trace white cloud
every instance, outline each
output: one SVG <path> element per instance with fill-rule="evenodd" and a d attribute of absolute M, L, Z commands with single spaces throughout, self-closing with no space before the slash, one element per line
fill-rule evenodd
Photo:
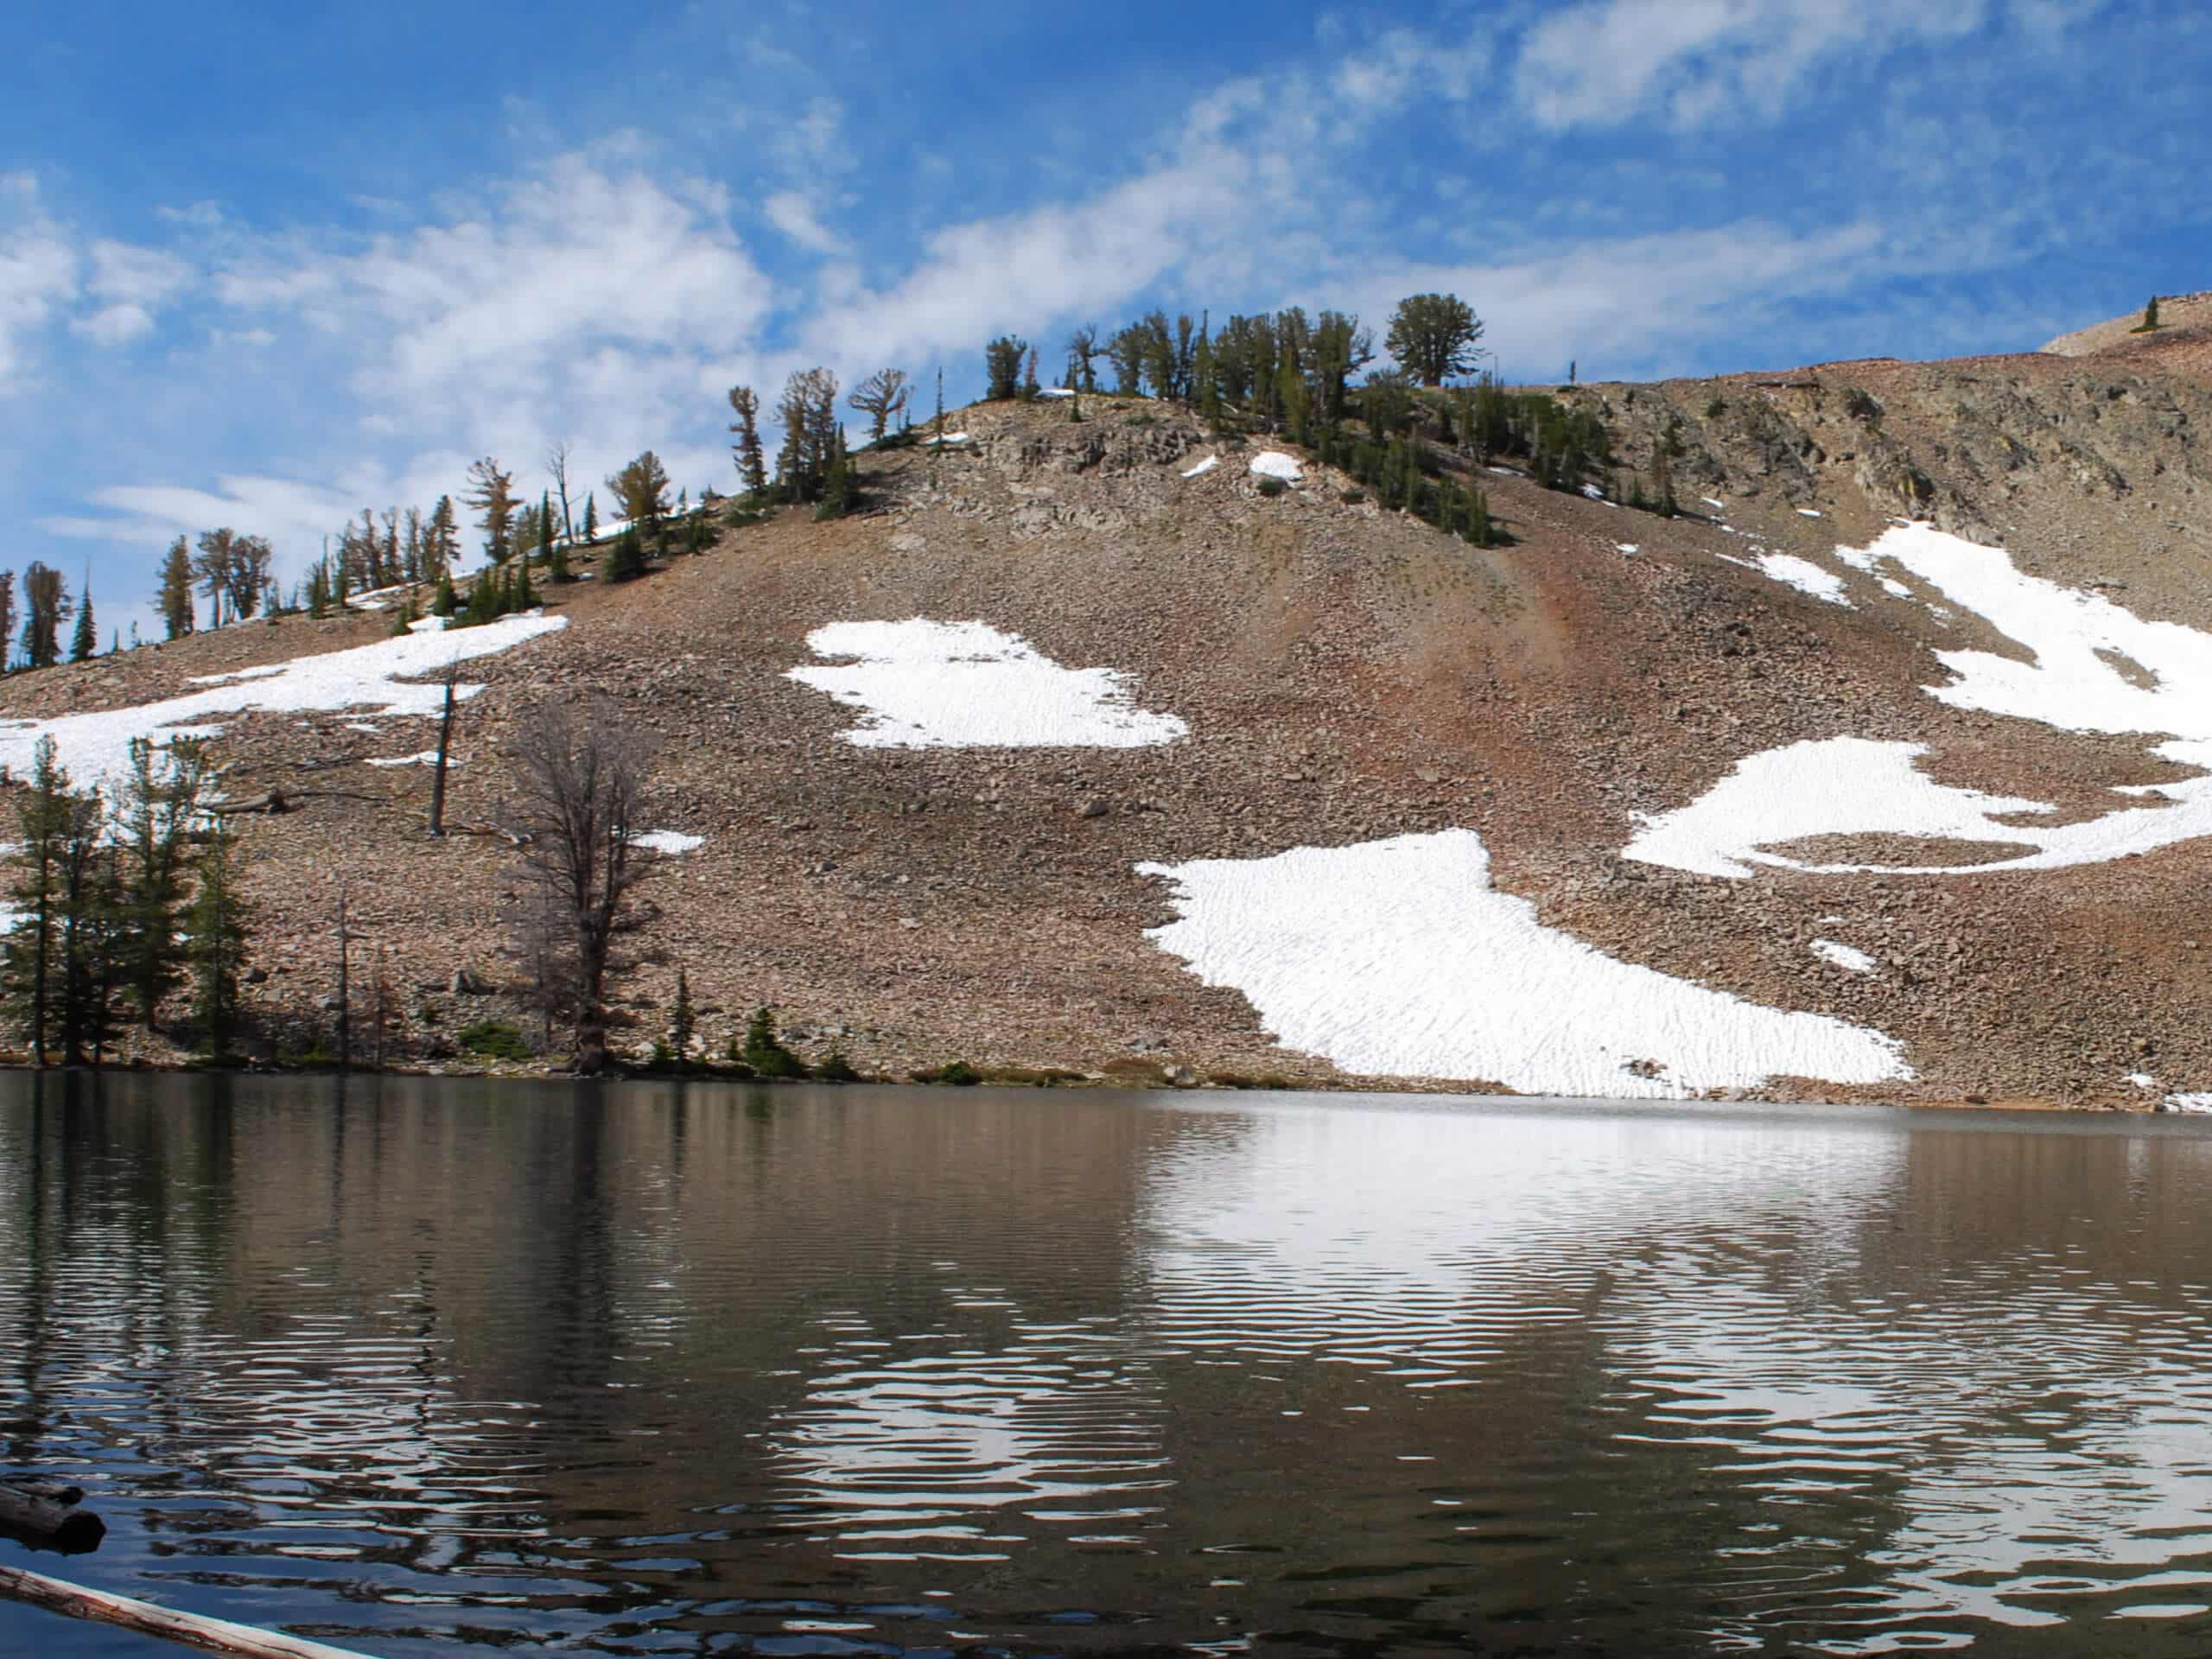
<path fill-rule="evenodd" d="M 114 303 L 151 307 L 174 296 L 192 280 L 192 269 L 183 259 L 164 251 L 106 239 L 93 242 L 90 250 L 93 270 L 88 287 L 93 295 Z"/>
<path fill-rule="evenodd" d="M 821 223 L 812 202 L 804 195 L 794 190 L 771 194 L 762 204 L 762 213 L 771 225 L 795 245 L 806 251 L 824 255 L 836 255 L 846 251 L 846 240 Z"/>
<path fill-rule="evenodd" d="M 152 315 L 145 308 L 134 302 L 108 306 L 71 322 L 71 331 L 103 346 L 114 347 L 131 342 L 151 332 L 154 326 Z"/>
<path fill-rule="evenodd" d="M 26 372 L 29 341 L 56 312 L 76 296 L 79 260 L 72 243 L 43 208 L 35 181 L 27 173 L 0 174 L 0 394 L 15 388 Z"/>
<path fill-rule="evenodd" d="M 1867 221 L 1804 234 L 1752 221 L 1694 232 L 1573 242 L 1507 262 L 1481 264 L 1367 266 L 1337 284 L 1339 302 L 1381 328 L 1398 297 L 1412 293 L 1447 290 L 1468 296 L 1496 325 L 1484 343 L 1499 353 L 1509 378 L 1537 378 L 1564 372 L 1570 357 L 1582 359 L 1586 378 L 1671 371 L 1682 366 L 1694 341 L 1798 298 L 1847 289 L 1885 267 L 1891 256 L 1879 226 Z"/>
<path fill-rule="evenodd" d="M 823 94 L 810 100 L 804 113 L 788 124 L 779 125 L 772 150 L 787 170 L 804 176 L 819 176 L 822 173 L 849 171 L 856 162 L 842 136 L 843 106 L 836 99 Z"/>
<path fill-rule="evenodd" d="M 1822 59 L 1847 50 L 1883 51 L 1897 45 L 1955 40 L 1981 28 L 1990 14 L 1987 0 L 1929 4 L 1923 0 L 1588 0 L 1554 12 L 1528 33 L 1516 78 L 1520 98 L 1540 122 L 1550 127 L 1618 124 L 1658 103 L 1678 124 L 1696 125 L 1734 111 L 1772 116 L 1780 111 L 1801 79 Z"/>

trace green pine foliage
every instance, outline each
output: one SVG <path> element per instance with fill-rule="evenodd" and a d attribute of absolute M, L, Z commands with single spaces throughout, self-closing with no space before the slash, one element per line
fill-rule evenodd
<path fill-rule="evenodd" d="M 204 1052 L 218 1059 L 228 1056 L 240 1025 L 238 987 L 248 950 L 247 912 L 238 885 L 238 852 L 236 835 L 219 815 L 213 819 L 196 861 L 197 888 L 187 918 L 186 951 L 192 972 L 194 1017 Z"/>
<path fill-rule="evenodd" d="M 805 1064 L 780 1040 L 772 1011 L 764 1006 L 758 1008 L 749 1020 L 743 1042 L 738 1052 L 738 1058 L 758 1077 L 776 1078 L 802 1078 L 809 1075 Z"/>
<path fill-rule="evenodd" d="M 626 527 L 616 539 L 607 556 L 605 570 L 605 581 L 617 582 L 634 579 L 646 575 L 647 568 L 643 541 L 634 527 Z"/>
<path fill-rule="evenodd" d="M 676 1000 L 671 1014 L 667 1042 L 675 1061 L 679 1065 L 688 1063 L 696 1039 L 696 1012 L 689 988 L 687 970 L 679 966 Z"/>
<path fill-rule="evenodd" d="M 1001 401 L 1014 398 L 1019 393 L 1027 343 L 1013 335 L 1005 335 L 991 340 L 986 347 L 988 401 Z"/>

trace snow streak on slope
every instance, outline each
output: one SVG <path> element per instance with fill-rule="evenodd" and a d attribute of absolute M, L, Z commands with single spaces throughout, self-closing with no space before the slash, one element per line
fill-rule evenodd
<path fill-rule="evenodd" d="M 836 623 L 810 632 L 807 644 L 820 657 L 856 658 L 848 664 L 794 667 L 786 676 L 868 712 L 867 719 L 842 736 L 855 746 L 905 747 L 1136 747 L 1169 743 L 1188 734 L 1185 721 L 1136 708 L 1129 677 L 1111 668 L 1069 669 L 1044 656 L 1025 640 L 977 621 L 946 623 L 916 618 L 906 620 Z"/>
<path fill-rule="evenodd" d="M 1267 451 L 1254 456 L 1249 462 L 1249 472 L 1255 475 L 1276 478 L 1289 483 L 1297 483 L 1302 480 L 1302 466 L 1295 458 L 1281 452 Z"/>
<path fill-rule="evenodd" d="M 1148 934 L 1205 982 L 1241 990 L 1277 1039 L 1357 1073 L 1497 1081 L 1521 1092 L 1669 1099 L 1789 1076 L 1853 1084 L 1911 1077 L 1893 1039 L 1824 1015 L 1776 1010 L 1614 958 L 1537 920 L 1533 905 L 1491 888 L 1486 849 L 1473 831 L 1457 830 L 1330 849 L 1300 849 L 1269 858 L 1137 867 L 1174 882 L 1180 918 Z"/>
<path fill-rule="evenodd" d="M 196 681 L 209 689 L 133 708 L 29 721 L 0 721 L 0 764 L 19 777 L 29 773 L 38 738 L 52 735 L 61 763 L 80 786 L 125 772 L 130 739 L 144 735 L 160 743 L 178 737 L 217 735 L 224 729 L 221 717 L 251 712 L 329 712 L 365 707 L 383 716 L 435 715 L 442 706 L 443 687 L 436 683 L 403 683 L 400 677 L 433 674 L 452 662 L 496 654 L 566 626 L 565 620 L 533 613 L 446 632 L 440 619 L 426 619 L 408 633 L 353 648 Z M 485 688 L 470 684 L 455 686 L 457 698 L 472 698 Z"/>
<path fill-rule="evenodd" d="M 1917 524 L 1896 526 L 1866 550 L 1839 549 L 1845 563 L 1878 576 L 1893 595 L 1910 591 L 1883 569 L 1891 564 L 1981 617 L 2030 653 L 2027 661 L 1973 650 L 1934 653 L 1954 678 L 1928 693 L 1950 705 L 2083 733 L 2167 734 L 2152 753 L 2200 772 L 2175 785 L 2121 787 L 2113 792 L 2145 800 L 2082 823 L 2035 823 L 2051 806 L 1936 783 L 1917 769 L 1925 745 L 1840 738 L 1796 743 L 1747 758 L 1696 802 L 1645 819 L 1624 853 L 1630 858 L 1700 874 L 1744 877 L 1758 864 L 1823 873 L 1946 874 L 2054 868 L 2105 861 L 2212 835 L 2212 634 L 2177 624 L 2146 621 L 2107 600 L 2021 573 L 2005 554 Z M 1764 849 L 1802 836 L 1872 833 L 2025 845 L 2022 855 L 1969 865 L 1814 865 Z"/>
<path fill-rule="evenodd" d="M 1759 570 L 1771 579 L 1822 601 L 1847 608 L 1856 608 L 1846 593 L 1842 577 L 1801 556 L 1756 550 L 1752 558 L 1720 555 L 1725 561 Z"/>

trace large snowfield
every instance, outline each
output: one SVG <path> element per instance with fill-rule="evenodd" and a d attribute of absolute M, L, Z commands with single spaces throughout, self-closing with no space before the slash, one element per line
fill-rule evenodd
<path fill-rule="evenodd" d="M 918 619 L 831 624 L 809 633 L 808 644 L 818 657 L 854 660 L 832 665 L 796 667 L 786 676 L 867 713 L 861 723 L 843 734 L 846 741 L 863 747 L 1138 747 L 1170 743 L 1188 734 L 1183 720 L 1138 709 L 1129 676 L 1109 668 L 1071 669 L 1050 659 L 1019 636 L 1001 632 L 979 620 L 949 623 Z"/>
<path fill-rule="evenodd" d="M 1789 1077 L 1866 1084 L 1911 1077 L 1898 1045 L 1886 1035 L 1824 1015 L 1774 1009 L 1615 958 L 1537 920 L 1534 906 L 1491 887 L 1487 849 L 1474 831 L 1456 830 L 1329 849 L 1299 849 L 1269 858 L 1139 866 L 1173 882 L 1180 918 L 1148 935 L 1208 984 L 1242 991 L 1277 1039 L 1357 1073 L 1493 1080 L 1522 1092 L 1583 1096 L 1675 1097 Z"/>
<path fill-rule="evenodd" d="M 1838 549 L 1843 565 L 1876 576 L 1892 598 L 1911 594 L 1891 570 L 1915 577 L 2024 649 L 2024 659 L 1978 651 L 1936 652 L 1950 680 L 1926 688 L 1930 696 L 1955 707 L 2080 733 L 2165 737 L 2150 752 L 2198 773 L 2177 783 L 2115 789 L 2130 800 L 2083 823 L 2046 823 L 2051 805 L 1936 782 L 1919 768 L 1926 745 L 1841 736 L 1796 743 L 1747 757 L 1696 801 L 1644 819 L 1624 851 L 1627 857 L 1694 873 L 1741 878 L 1760 865 L 1820 873 L 1949 874 L 2049 869 L 2107 861 L 2212 835 L 2212 634 L 2177 624 L 2144 620 L 2109 601 L 2019 572 L 2004 550 L 1980 546 L 1923 524 L 1898 524 L 1866 549 Z M 1872 833 L 2020 847 L 2020 851 L 1968 862 L 1889 865 L 1808 863 L 1771 849 L 1799 837 Z"/>
<path fill-rule="evenodd" d="M 60 761 L 80 786 L 120 777 L 127 771 L 130 740 L 143 736 L 157 741 L 220 734 L 224 717 L 252 712 L 307 713 L 366 709 L 380 716 L 436 715 L 443 705 L 442 683 L 404 683 L 402 677 L 435 674 L 449 664 L 496 654 L 566 626 L 565 620 L 533 612 L 474 627 L 446 631 L 440 619 L 426 619 L 410 632 L 361 646 L 195 681 L 208 689 L 171 699 L 119 709 L 63 715 L 39 721 L 0 721 L 0 764 L 18 779 L 29 776 L 40 736 L 54 737 Z M 455 686 L 456 698 L 469 699 L 485 689 L 477 683 Z"/>

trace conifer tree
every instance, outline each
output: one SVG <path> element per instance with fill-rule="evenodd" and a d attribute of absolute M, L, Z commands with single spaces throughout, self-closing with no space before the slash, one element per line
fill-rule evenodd
<path fill-rule="evenodd" d="M 71 647 L 70 659 L 73 664 L 89 661 L 96 653 L 97 647 L 93 604 L 89 585 L 89 570 L 87 567 Z"/>
<path fill-rule="evenodd" d="M 986 346 L 987 401 L 1001 401 L 1014 398 L 1018 394 L 1027 344 L 1017 337 L 1009 334 L 993 339 Z"/>
<path fill-rule="evenodd" d="M 739 385 L 731 387 L 728 397 L 736 418 L 728 429 L 737 435 L 732 448 L 739 475 L 746 494 L 757 498 L 767 488 L 764 454 L 758 428 L 759 397 L 749 386 Z"/>
<path fill-rule="evenodd" d="M 675 1060 L 679 1066 L 688 1062 L 696 1036 L 696 1017 L 685 969 L 679 966 L 677 992 L 668 1036 L 668 1043 Z"/>
<path fill-rule="evenodd" d="M 486 552 L 494 564 L 503 564 L 513 552 L 512 533 L 517 502 L 512 492 L 512 474 L 501 470 L 493 458 L 486 456 L 471 464 L 468 473 L 471 486 L 467 500 L 480 514 L 479 522 L 484 531 Z"/>
<path fill-rule="evenodd" d="M 583 540 L 588 544 L 595 543 L 598 537 L 598 518 L 596 512 L 595 492 L 588 492 L 582 534 Z"/>
<path fill-rule="evenodd" d="M 159 601 L 168 639 L 173 640 L 193 632 L 195 617 L 193 593 L 194 575 L 187 537 L 179 534 L 169 548 L 161 571 Z"/>
<path fill-rule="evenodd" d="M 140 736 L 130 741 L 129 766 L 114 804 L 114 838 L 122 859 L 120 906 L 124 919 L 124 981 L 141 1025 L 152 1031 L 162 997 L 181 982 L 184 956 L 178 941 L 184 906 L 188 835 L 198 816 L 210 773 L 204 746 L 196 740 L 175 740 L 157 757 L 152 742 Z"/>
<path fill-rule="evenodd" d="M 16 601 L 13 569 L 0 570 L 0 673 L 6 671 L 6 658 L 15 633 L 16 616 Z"/>
<path fill-rule="evenodd" d="M 114 891 L 110 877 L 114 866 L 100 847 L 103 815 L 96 791 L 67 791 L 60 871 L 60 971 L 58 1024 L 65 1065 L 84 1065 L 89 1048 L 103 1048 L 113 1035 L 113 988 L 119 976 L 115 965 Z"/>
<path fill-rule="evenodd" d="M 606 563 L 605 581 L 617 582 L 641 576 L 647 571 L 643 543 L 634 526 L 626 526 L 616 539 Z"/>
<path fill-rule="evenodd" d="M 1024 377 L 1020 394 L 1024 400 L 1035 401 L 1041 389 L 1038 378 L 1038 353 L 1033 344 L 1027 353 Z"/>
<path fill-rule="evenodd" d="M 860 384 L 847 399 L 850 406 L 870 417 L 870 442 L 880 442 L 885 437 L 891 416 L 904 409 L 910 392 L 905 372 L 888 368 L 877 371 Z"/>
<path fill-rule="evenodd" d="M 26 665 L 34 668 L 52 667 L 60 658 L 59 633 L 60 624 L 73 613 L 65 582 L 59 571 L 35 560 L 25 570 L 23 582 L 25 617 L 21 641 Z"/>
<path fill-rule="evenodd" d="M 238 985 L 247 949 L 247 911 L 239 890 L 237 836 L 219 814 L 213 818 L 195 863 L 196 890 L 188 914 L 185 948 L 194 979 L 194 1014 L 206 1052 L 219 1058 L 227 1053 L 238 1023 Z"/>
<path fill-rule="evenodd" d="M 41 736 L 36 745 L 29 791 L 18 804 L 18 842 L 12 859 L 16 874 L 10 897 L 17 918 L 6 934 L 5 954 L 10 1015 L 29 1046 L 35 1065 L 48 1064 L 49 1039 L 54 1033 L 62 963 L 60 941 L 65 852 L 70 829 L 72 788 L 51 736 Z"/>
<path fill-rule="evenodd" d="M 1400 301 L 1386 334 L 1386 346 L 1401 367 L 1424 386 L 1434 386 L 1465 371 L 1472 364 L 1471 349 L 1484 334 L 1484 326 L 1465 302 L 1451 294 L 1422 294 Z"/>

